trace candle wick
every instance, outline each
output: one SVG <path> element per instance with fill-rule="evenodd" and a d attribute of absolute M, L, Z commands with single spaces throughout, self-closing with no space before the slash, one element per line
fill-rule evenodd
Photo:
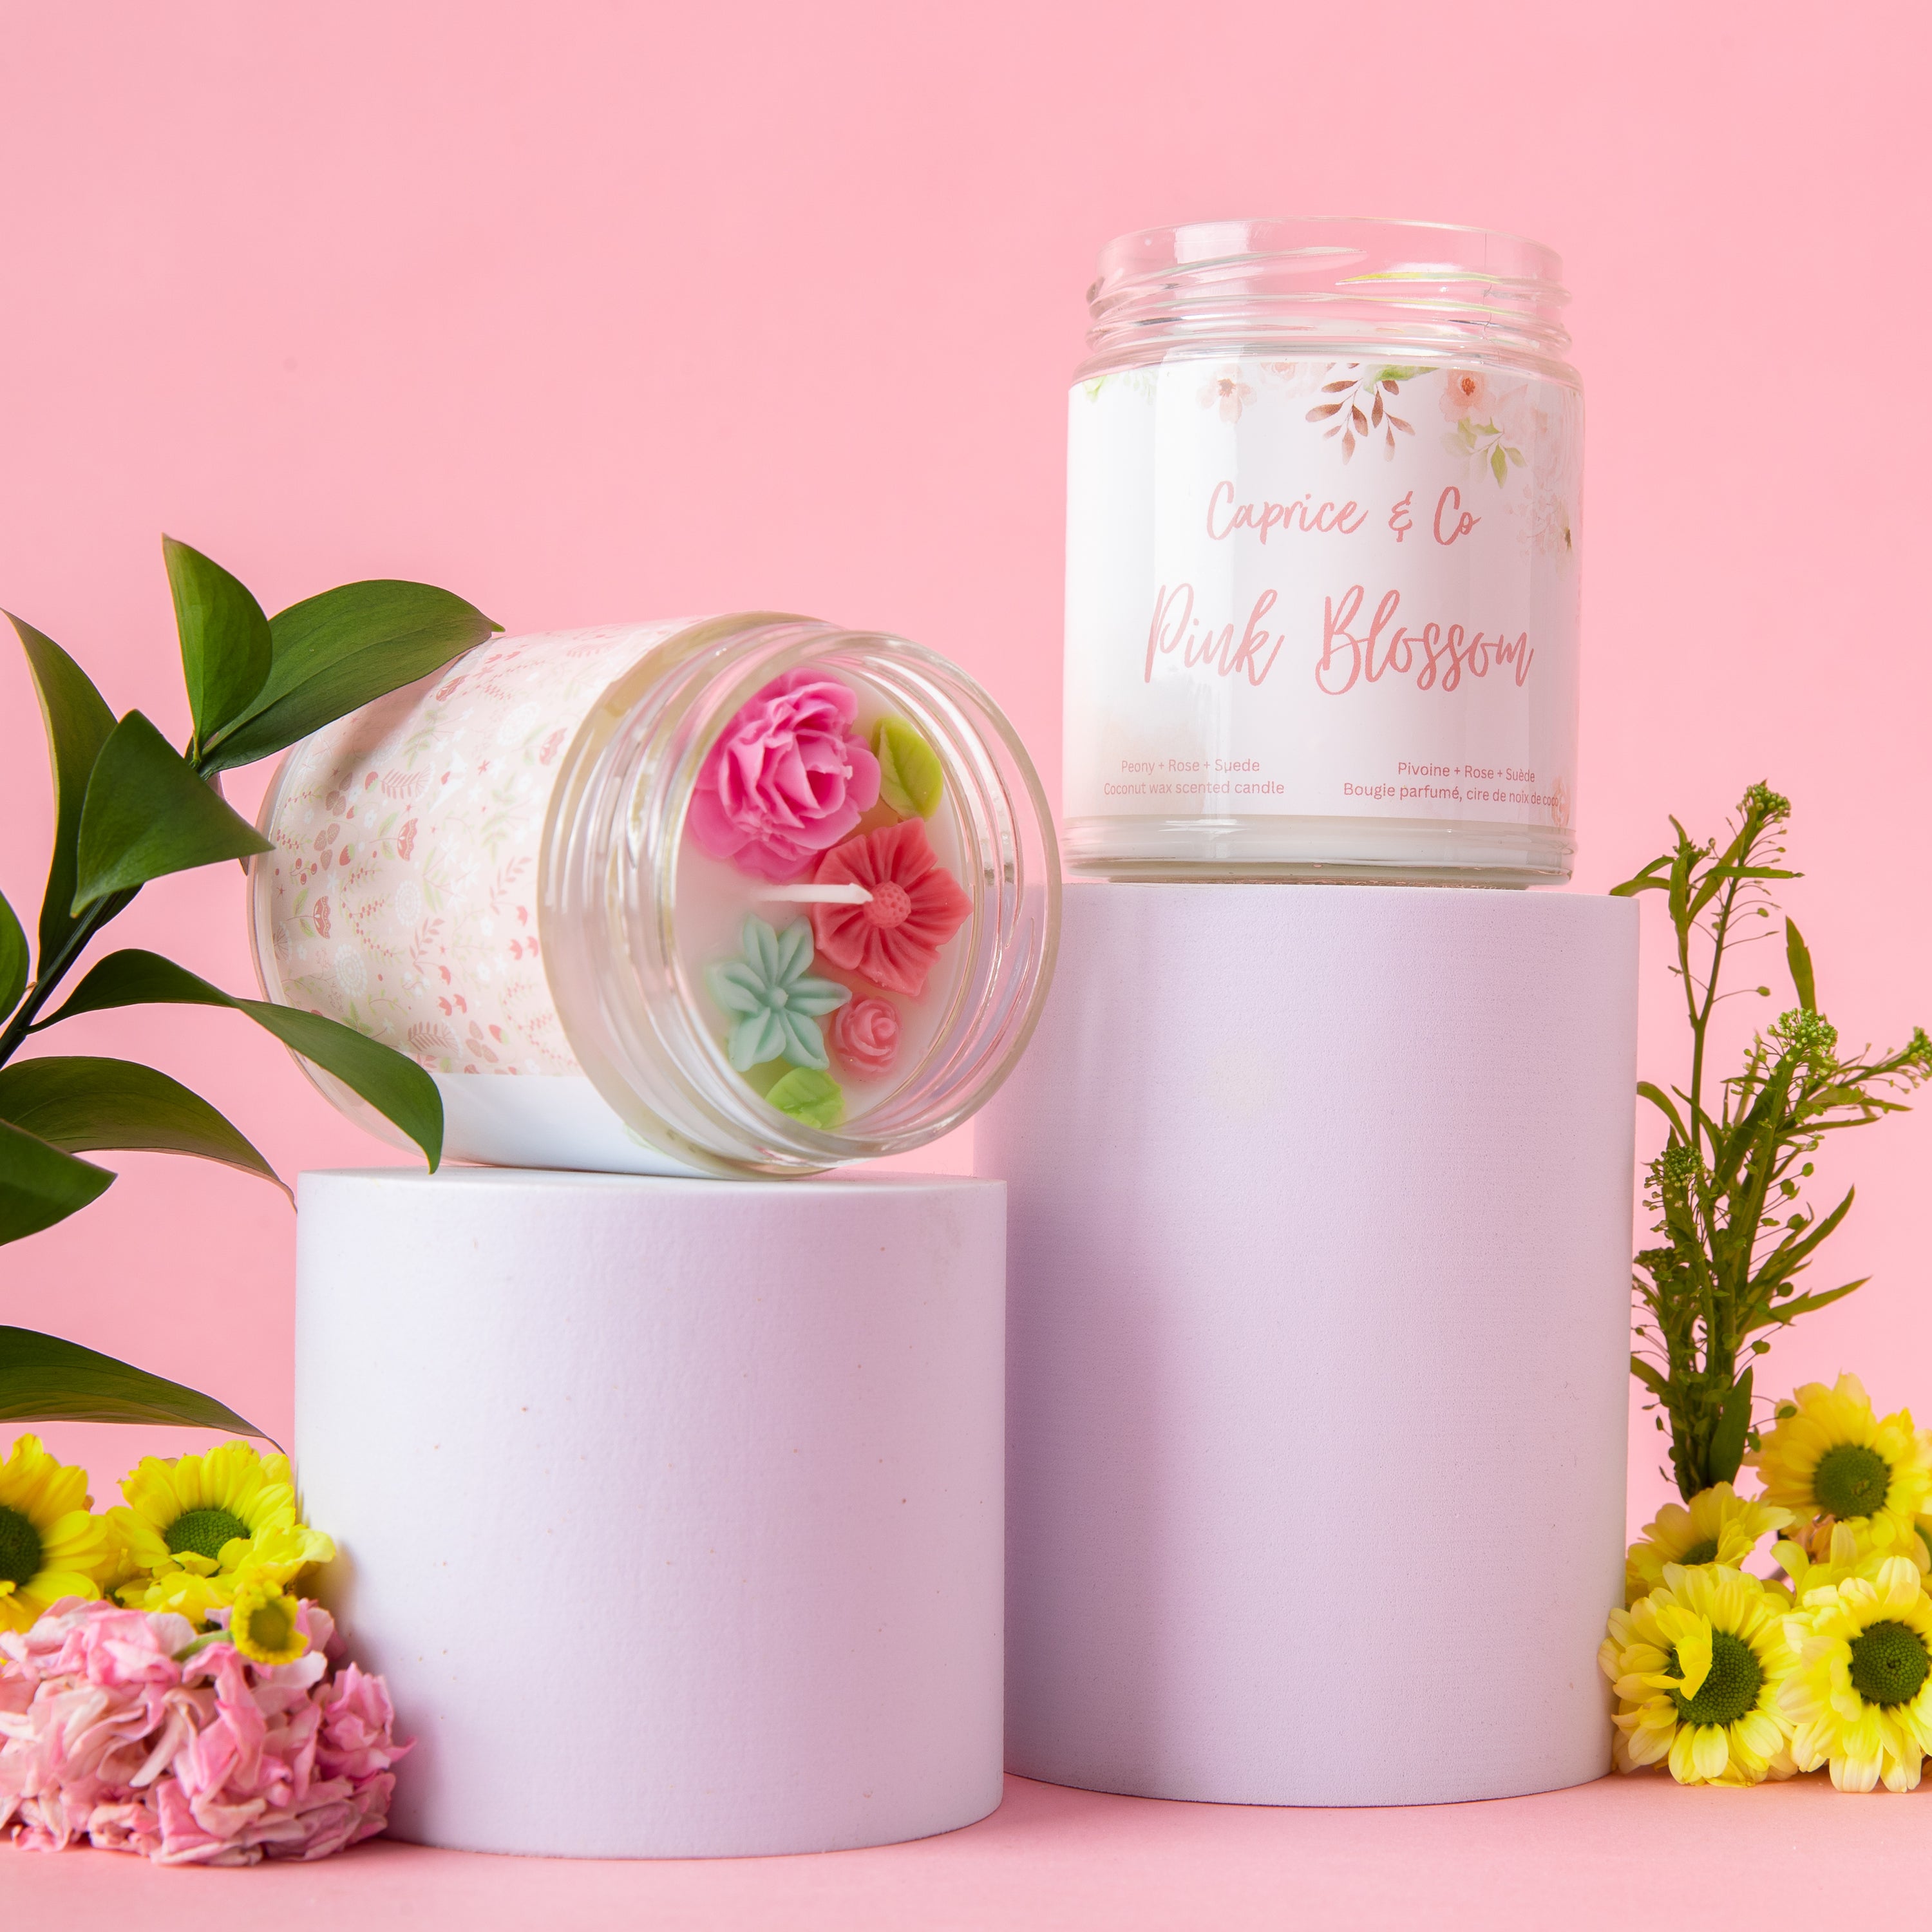
<path fill-rule="evenodd" d="M 755 887 L 752 896 L 760 901 L 802 904 L 864 905 L 872 902 L 873 894 L 856 882 L 820 884 L 806 884 Z"/>

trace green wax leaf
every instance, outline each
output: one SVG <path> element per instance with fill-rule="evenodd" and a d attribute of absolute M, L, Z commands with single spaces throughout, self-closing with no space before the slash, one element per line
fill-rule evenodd
<path fill-rule="evenodd" d="M 1802 1010 L 1810 1013 L 1816 1012 L 1814 970 L 1809 950 L 1793 920 L 1786 918 L 1786 944 L 1788 967 Z"/>
<path fill-rule="evenodd" d="M 103 747 L 89 780 L 80 825 L 74 910 L 80 914 L 104 898 L 164 875 L 272 848 L 178 755 L 142 714 L 134 710 L 120 721 Z"/>
<path fill-rule="evenodd" d="M 272 1440 L 260 1429 L 212 1397 L 64 1339 L 19 1328 L 0 1326 L 0 1420 L 56 1420 L 174 1424 Z"/>
<path fill-rule="evenodd" d="M 422 1148 L 433 1171 L 440 1163 L 443 1128 L 441 1098 L 430 1076 L 412 1059 L 330 1018 L 263 1001 L 233 998 L 170 960 L 143 950 L 130 949 L 110 954 L 88 971 L 64 1005 L 40 1024 L 43 1028 L 82 1012 L 142 1004 L 194 1004 L 230 1008 L 244 1013 L 294 1051 L 338 1078 Z"/>
<path fill-rule="evenodd" d="M 428 675 L 502 628 L 466 602 L 436 586 L 402 580 L 374 580 L 342 586 L 288 608 L 269 622 L 274 658 L 266 680 L 243 715 L 202 746 L 201 769 L 211 772 L 250 763 L 272 754 L 382 695 Z"/>
<path fill-rule="evenodd" d="M 116 1176 L 110 1171 L 80 1160 L 4 1120 L 0 1120 L 0 1244 L 19 1240 L 53 1225 L 88 1204 L 112 1184 Z"/>
<path fill-rule="evenodd" d="M 0 894 L 0 1020 L 12 1012 L 26 991 L 29 971 L 29 951 L 26 936 L 9 902 Z"/>
<path fill-rule="evenodd" d="M 166 1151 L 187 1154 L 226 1164 L 283 1185 L 266 1159 L 217 1108 L 165 1074 L 142 1064 L 112 1058 L 52 1056 L 14 1061 L 0 1069 L 0 1118 L 70 1154 L 106 1150 Z"/>
<path fill-rule="evenodd" d="M 794 1066 L 770 1087 L 764 1096 L 771 1105 L 808 1126 L 825 1131 L 834 1131 L 843 1124 L 845 1111 L 844 1091 L 826 1073 L 808 1067 Z"/>
<path fill-rule="evenodd" d="M 227 571 L 198 551 L 164 535 L 164 554 L 173 598 L 182 663 L 197 746 L 238 715 L 261 689 L 269 673 L 273 652 L 268 620 L 253 595 Z"/>
<path fill-rule="evenodd" d="M 890 716 L 881 718 L 873 734 L 872 748 L 880 765 L 880 800 L 902 815 L 931 818 L 938 808 L 944 792 L 944 770 L 938 755 L 920 734 L 902 719 Z"/>
<path fill-rule="evenodd" d="M 46 886 L 38 919 L 38 958 L 44 963 L 56 959 L 75 925 L 70 911 L 76 883 L 76 854 L 85 795 L 94 760 L 116 725 L 112 712 L 83 671 L 61 647 L 22 620 L 8 614 L 27 657 L 44 718 L 54 789 L 55 832 Z"/>

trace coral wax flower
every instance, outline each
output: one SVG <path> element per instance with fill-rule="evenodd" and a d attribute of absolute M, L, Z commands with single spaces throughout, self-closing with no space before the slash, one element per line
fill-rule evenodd
<path fill-rule="evenodd" d="M 814 670 L 801 668 L 771 681 L 735 715 L 704 760 L 692 798 L 688 821 L 695 842 L 710 856 L 731 862 L 741 870 L 781 883 L 796 879 L 824 853 L 847 836 L 879 798 L 880 760 L 854 731 L 859 700 L 851 688 Z"/>
<path fill-rule="evenodd" d="M 887 988 L 917 998 L 940 949 L 952 938 L 972 910 L 972 902 L 933 854 L 923 824 L 916 818 L 850 840 L 825 856 L 814 876 L 817 884 L 857 883 L 872 894 L 868 904 L 815 905 L 811 914 L 820 951 L 836 964 Z"/>
<path fill-rule="evenodd" d="M 86 1472 L 58 1463 L 33 1435 L 22 1435 L 0 1468 L 0 1630 L 28 1629 L 55 1602 L 65 1598 L 97 1598 L 102 1581 L 112 1571 L 116 1553 L 105 1521 L 89 1514 Z"/>

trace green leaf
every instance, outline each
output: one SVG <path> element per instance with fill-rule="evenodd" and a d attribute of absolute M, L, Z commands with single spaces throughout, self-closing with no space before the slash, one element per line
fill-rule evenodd
<path fill-rule="evenodd" d="M 293 605 L 270 620 L 274 659 L 266 681 L 244 714 L 202 746 L 201 769 L 211 772 L 250 763 L 274 753 L 365 704 L 433 672 L 502 628 L 466 602 L 436 586 L 401 580 L 374 580 L 342 586 Z"/>
<path fill-rule="evenodd" d="M 440 1164 L 443 1130 L 442 1106 L 434 1080 L 413 1060 L 330 1018 L 269 1003 L 232 997 L 170 960 L 146 951 L 130 949 L 109 955 L 89 970 L 61 1009 L 38 1024 L 41 1028 L 82 1012 L 142 1004 L 190 1004 L 226 1007 L 244 1013 L 294 1051 L 335 1077 L 408 1136 L 422 1150 L 432 1171 Z"/>
<path fill-rule="evenodd" d="M 846 1110 L 843 1090 L 825 1072 L 807 1067 L 795 1066 L 770 1088 L 765 1096 L 770 1104 L 808 1126 L 825 1131 L 834 1131 L 843 1124 Z"/>
<path fill-rule="evenodd" d="M 266 1159 L 217 1108 L 165 1074 L 140 1064 L 111 1058 L 52 1056 L 14 1061 L 0 1069 L 0 1118 L 70 1154 L 106 1150 L 166 1151 L 187 1154 L 230 1166 L 283 1185 Z"/>
<path fill-rule="evenodd" d="M 261 689 L 269 673 L 273 653 L 268 620 L 253 595 L 228 572 L 198 551 L 164 535 L 161 542 L 172 596 L 184 671 L 198 746 L 238 716 Z"/>
<path fill-rule="evenodd" d="M 1794 921 L 1786 918 L 1786 946 L 1788 968 L 1803 1011 L 1814 1013 L 1816 1010 L 1814 968 L 1809 951 Z"/>
<path fill-rule="evenodd" d="M 1494 446 L 1490 452 L 1490 466 L 1499 485 L 1504 484 L 1507 479 L 1507 460 L 1502 448 L 1499 446 Z"/>
<path fill-rule="evenodd" d="M 272 1440 L 264 1432 L 214 1398 L 62 1338 L 18 1328 L 0 1326 L 0 1420 L 174 1424 Z"/>
<path fill-rule="evenodd" d="M 1631 1374 L 1652 1394 L 1661 1400 L 1667 1400 L 1670 1394 L 1670 1384 L 1654 1365 L 1634 1353 L 1630 1358 Z"/>
<path fill-rule="evenodd" d="M 118 722 L 100 751 L 88 783 L 80 825 L 74 909 L 77 914 L 106 896 L 166 874 L 272 849 L 271 846 L 206 782 L 140 712 L 133 710 Z"/>
<path fill-rule="evenodd" d="M 0 1244 L 16 1240 L 50 1227 L 90 1204 L 116 1178 L 112 1172 L 78 1159 L 4 1120 L 0 1120 Z"/>
<path fill-rule="evenodd" d="M 441 1099 L 433 1079 L 414 1060 L 326 1016 L 256 1000 L 234 1000 L 230 1003 L 298 1054 L 340 1080 L 402 1131 L 421 1148 L 432 1172 L 440 1165 L 444 1126 Z"/>
<path fill-rule="evenodd" d="M 888 716 L 880 720 L 873 734 L 872 748 L 880 766 L 880 797 L 884 802 L 903 815 L 929 819 L 937 812 L 944 794 L 944 773 L 940 759 L 922 736 L 903 719 Z"/>
<path fill-rule="evenodd" d="M 1833 1289 L 1805 1294 L 1780 1305 L 1773 1311 L 1778 1322 L 1786 1324 L 1800 1313 L 1808 1313 L 1834 1303 L 1868 1283 L 1871 1277 L 1863 1277 Z"/>
<path fill-rule="evenodd" d="M 1648 1101 L 1664 1114 L 1674 1130 L 1679 1141 L 1687 1145 L 1690 1144 L 1690 1137 L 1672 1100 L 1652 1082 L 1640 1080 L 1636 1085 L 1636 1094 Z"/>
<path fill-rule="evenodd" d="M 38 957 L 44 964 L 56 958 L 68 939 L 74 924 L 70 912 L 76 881 L 76 854 L 85 794 L 94 760 L 116 725 L 112 712 L 83 671 L 58 645 L 24 621 L 8 614 L 26 655 L 44 717 L 54 788 L 55 833 L 46 886 L 38 919 Z"/>
<path fill-rule="evenodd" d="M 1750 1422 L 1753 1370 L 1748 1366 L 1727 1394 L 1711 1440 L 1705 1476 L 1706 1486 L 1734 1480 L 1741 1465 Z"/>
<path fill-rule="evenodd" d="M 29 951 L 26 936 L 9 902 L 0 894 L 0 1020 L 10 1014 L 26 991 L 29 971 Z"/>

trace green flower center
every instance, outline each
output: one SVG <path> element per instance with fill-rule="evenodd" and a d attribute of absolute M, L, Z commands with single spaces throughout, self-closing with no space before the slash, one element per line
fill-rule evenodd
<path fill-rule="evenodd" d="M 1720 1630 L 1713 1632 L 1711 1668 L 1695 1696 L 1688 1699 L 1676 1690 L 1671 1692 L 1681 1720 L 1687 1724 L 1730 1726 L 1755 1708 L 1764 1676 L 1756 1654 L 1747 1643 L 1732 1634 Z M 1674 1646 L 1670 1653 L 1666 1670 L 1672 1675 L 1682 1677 L 1682 1666 Z"/>
<path fill-rule="evenodd" d="M 41 1568 L 43 1548 L 40 1536 L 33 1523 L 25 1514 L 8 1506 L 0 1504 L 0 1581 L 8 1581 L 23 1588 Z"/>
<path fill-rule="evenodd" d="M 188 1511 L 176 1520 L 166 1530 L 164 1540 L 170 1552 L 178 1554 L 189 1551 L 212 1561 L 218 1560 L 222 1549 L 230 1540 L 250 1537 L 249 1527 L 230 1512 L 218 1508 L 206 1508 Z"/>
<path fill-rule="evenodd" d="M 293 1628 L 286 1609 L 280 1602 L 272 1601 L 259 1605 L 249 1616 L 246 1634 L 250 1641 L 259 1648 L 277 1654 L 288 1647 Z"/>
<path fill-rule="evenodd" d="M 1707 1538 L 1688 1549 L 1678 1561 L 1684 1566 L 1694 1567 L 1715 1562 L 1718 1552 L 1718 1544 L 1715 1538 Z"/>
<path fill-rule="evenodd" d="M 1887 1708 L 1909 1702 L 1916 1695 L 1932 1668 L 1932 1659 L 1922 1639 L 1906 1625 L 1891 1619 L 1873 1624 L 1851 1643 L 1850 1678 L 1853 1688 L 1866 1702 Z"/>
<path fill-rule="evenodd" d="M 1866 1444 L 1845 1443 L 1834 1446 L 1821 1456 L 1814 1474 L 1814 1494 L 1821 1509 L 1840 1519 L 1868 1517 L 1882 1507 L 1890 1486 L 1891 1468 L 1885 1459 Z"/>

